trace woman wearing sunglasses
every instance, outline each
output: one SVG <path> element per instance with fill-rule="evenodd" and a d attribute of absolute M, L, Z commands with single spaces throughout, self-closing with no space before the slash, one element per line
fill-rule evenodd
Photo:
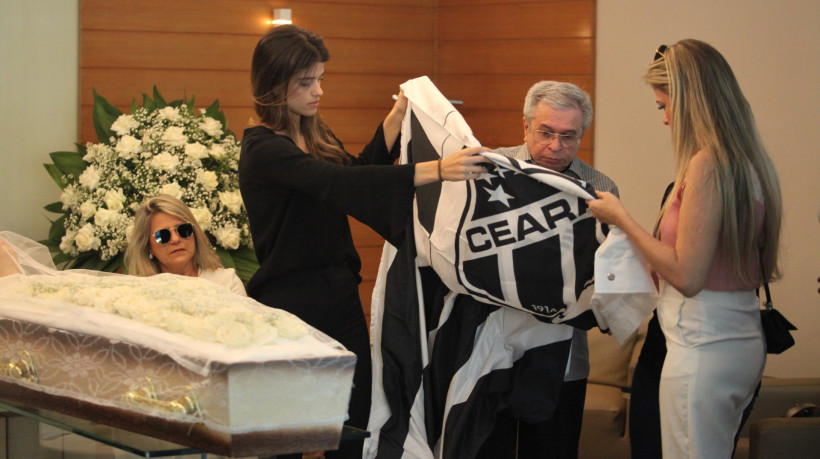
<path fill-rule="evenodd" d="M 245 296 L 244 286 L 233 269 L 225 269 L 211 247 L 206 235 L 197 222 L 190 210 L 182 201 L 167 195 L 160 195 L 148 200 L 135 212 L 134 229 L 125 253 L 125 263 L 129 274 L 140 276 L 148 276 L 160 273 L 169 273 L 203 278 L 228 288 L 235 293 Z"/>
<path fill-rule="evenodd" d="M 775 167 L 762 144 L 750 108 L 728 63 L 718 51 L 704 42 L 685 39 L 673 45 L 659 48 L 646 76 L 666 125 L 670 125 L 676 162 L 675 180 L 669 199 L 664 204 L 653 235 L 640 227 L 613 194 L 598 192 L 600 199 L 588 202 L 595 218 L 623 229 L 659 277 L 661 297 L 656 310 L 668 351 L 662 369 L 659 394 L 663 458 L 730 458 L 744 408 L 750 403 L 764 368 L 766 353 L 755 290 L 762 284 L 779 278 L 777 259 L 782 210 L 780 189 Z"/>

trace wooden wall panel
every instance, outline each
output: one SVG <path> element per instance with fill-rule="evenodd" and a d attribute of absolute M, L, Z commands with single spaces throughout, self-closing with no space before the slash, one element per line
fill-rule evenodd
<path fill-rule="evenodd" d="M 432 39 L 434 32 L 435 0 L 333 0 L 309 1 L 231 0 L 227 2 L 220 0 L 181 0 L 170 2 L 166 0 L 81 0 L 80 24 L 82 30 L 108 30 L 161 31 L 183 33 L 260 35 L 269 29 L 272 9 L 276 7 L 286 7 L 291 9 L 294 22 L 324 35 L 329 31 L 335 36 L 382 39 L 388 37 L 393 38 Z M 420 37 L 417 30 L 427 30 L 427 37 Z"/>
<path fill-rule="evenodd" d="M 437 69 L 439 77 L 447 75 L 507 75 L 513 72 L 517 75 L 532 75 L 536 78 L 547 73 L 560 76 L 589 75 L 593 73 L 594 39 L 559 39 L 527 40 L 523 39 L 452 41 L 439 41 L 437 53 L 438 61 Z"/>
<path fill-rule="evenodd" d="M 228 3 L 211 0 L 193 1 L 143 0 L 136 1 L 119 0 L 80 0 L 80 30 L 114 30 L 143 32 L 150 31 L 159 31 L 181 33 L 196 33 L 207 35 L 216 33 L 231 34 L 261 35 L 269 28 L 267 21 L 271 19 L 271 9 L 269 3 L 263 0 L 232 0 Z"/>
<path fill-rule="evenodd" d="M 551 79 L 575 83 L 594 96 L 595 26 L 595 1 L 565 1 L 439 0 L 436 84 L 448 98 L 461 100 L 465 103 L 459 107 L 476 136 L 483 144 L 496 147 L 517 145 L 523 142 L 522 112 L 524 98 L 529 87 L 537 81 Z M 588 132 L 582 144 L 582 158 L 592 160 L 592 132 Z"/>
<path fill-rule="evenodd" d="M 139 2 L 124 0 L 81 0 L 81 66 L 80 83 L 81 117 L 79 136 L 81 142 L 96 141 L 89 114 L 92 104 L 91 87 L 116 105 L 127 108 L 131 100 L 151 91 L 155 84 L 168 100 L 193 95 L 204 104 L 218 98 L 227 114 L 252 107 L 249 80 L 250 61 L 257 39 L 268 29 L 272 6 L 286 6 L 292 9 L 294 22 L 322 35 L 331 53 L 331 60 L 327 63 L 323 109 L 377 109 L 382 111 L 381 118 L 374 118 L 367 110 L 365 119 L 356 120 L 355 115 L 336 117 L 347 121 L 344 126 L 333 125 L 334 131 L 348 145 L 363 145 L 392 105 L 391 95 L 397 93 L 399 84 L 418 75 L 434 73 L 435 0 L 272 2 L 261 0 L 236 0 L 229 3 L 217 0 L 181 1 L 144 0 Z M 249 117 L 243 116 L 240 121 L 228 117 L 231 128 L 240 138 Z M 357 126 L 365 124 L 371 125 L 366 130 Z"/>
<path fill-rule="evenodd" d="M 287 6 L 292 9 L 294 23 L 301 24 L 313 31 L 333 31 L 333 36 L 343 38 L 368 39 L 384 41 L 406 40 L 417 41 L 431 41 L 435 39 L 435 9 L 430 6 L 414 6 L 411 1 L 401 5 L 363 4 L 352 2 L 333 4 L 322 4 L 322 2 L 286 2 Z"/>
<path fill-rule="evenodd" d="M 463 106 L 466 108 L 486 110 L 514 110 L 522 114 L 525 95 L 530 87 L 539 80 L 559 80 L 568 81 L 591 93 L 594 89 L 594 78 L 588 75 L 578 76 L 569 76 L 557 74 L 543 74 L 534 75 L 513 73 L 507 73 L 499 75 L 482 74 L 478 75 L 467 74 L 449 75 L 439 75 L 437 79 L 437 86 L 444 95 L 451 99 L 462 99 L 469 95 L 481 94 L 481 97 L 471 97 L 469 106 Z"/>
<path fill-rule="evenodd" d="M 210 34 L 198 34 L 163 32 L 115 31 L 107 30 L 82 30 L 80 38 L 82 45 L 82 63 L 85 68 L 115 68 L 139 70 L 144 69 L 211 70 L 249 71 L 251 56 L 258 37 L 254 35 Z"/>
<path fill-rule="evenodd" d="M 587 2 L 590 0 L 438 0 L 437 4 L 440 8 L 456 6 L 492 5 L 507 5 L 528 4 L 532 9 L 532 14 L 541 14 L 539 8 L 552 3 Z"/>
<path fill-rule="evenodd" d="M 133 99 L 141 101 L 142 93 L 150 93 L 155 84 L 159 86 L 162 93 L 172 94 L 174 99 L 194 95 L 198 104 L 209 104 L 217 98 L 222 106 L 235 106 L 252 107 L 250 76 L 247 71 L 209 70 L 190 71 L 184 70 L 146 69 L 135 72 L 129 69 L 112 68 L 89 68 L 84 72 L 87 78 L 82 80 L 80 91 L 81 104 L 89 107 L 93 105 L 93 96 L 92 89 L 106 88 L 104 95 L 113 105 L 128 107 Z M 322 108 L 329 107 L 340 109 L 355 109 L 363 107 L 382 107 L 382 118 L 393 104 L 392 95 L 398 92 L 400 84 L 410 78 L 386 78 L 382 75 L 340 74 L 325 75 L 322 87 L 325 94 L 322 98 Z M 327 67 L 332 68 L 333 64 L 328 63 Z"/>
<path fill-rule="evenodd" d="M 593 36 L 594 21 L 589 20 L 594 17 L 595 3 L 591 1 L 554 1 L 556 2 L 522 3 L 518 2 L 507 4 L 498 2 L 486 4 L 467 3 L 458 7 L 447 7 L 441 2 L 438 16 L 439 32 L 438 39 L 442 41 L 456 40 L 467 41 L 517 38 L 534 40 L 544 38 L 587 38 Z M 463 34 L 463 28 L 469 28 L 469 34 Z"/>

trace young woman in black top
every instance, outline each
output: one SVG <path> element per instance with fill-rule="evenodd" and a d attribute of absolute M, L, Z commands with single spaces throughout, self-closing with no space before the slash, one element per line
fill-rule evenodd
<path fill-rule="evenodd" d="M 371 388 L 370 345 L 367 327 L 358 293 L 361 263 L 353 244 L 347 216 L 351 216 L 371 227 L 389 242 L 396 244 L 402 239 L 406 222 L 412 215 L 414 187 L 442 180 L 464 180 L 485 172 L 482 148 L 463 149 L 442 160 L 415 164 L 393 165 L 399 154 L 399 135 L 408 100 L 401 94 L 370 142 L 358 156 L 350 155 L 319 115 L 319 102 L 322 95 L 321 83 L 329 54 L 320 36 L 296 26 L 279 26 L 266 33 L 257 44 L 252 61 L 252 85 L 258 125 L 244 131 L 239 167 L 240 189 L 249 216 L 251 233 L 260 267 L 247 286 L 248 295 L 267 305 L 288 310 L 335 339 L 358 356 L 347 424 L 364 429 L 368 423 Z M 327 457 L 361 457 L 362 442 L 342 442 L 338 452 L 328 452 Z"/>

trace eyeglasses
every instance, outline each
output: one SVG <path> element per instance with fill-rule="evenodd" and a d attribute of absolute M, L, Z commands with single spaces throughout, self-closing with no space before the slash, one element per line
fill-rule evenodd
<path fill-rule="evenodd" d="M 653 62 L 661 58 L 665 57 L 665 53 L 668 49 L 666 45 L 660 45 L 656 50 L 653 60 Z"/>
<path fill-rule="evenodd" d="M 170 242 L 172 236 L 171 231 L 173 230 L 180 238 L 187 239 L 195 232 L 192 223 L 183 223 L 174 227 L 156 230 L 153 234 L 155 239 L 158 244 L 165 244 Z"/>
<path fill-rule="evenodd" d="M 574 146 L 580 137 L 573 134 L 562 134 L 550 131 L 532 129 L 537 143 L 546 144 L 550 143 L 557 137 L 562 147 L 569 148 Z"/>

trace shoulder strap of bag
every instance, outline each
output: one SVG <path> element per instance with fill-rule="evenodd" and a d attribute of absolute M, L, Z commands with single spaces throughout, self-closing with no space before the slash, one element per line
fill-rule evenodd
<path fill-rule="evenodd" d="M 769 287 L 768 282 L 764 282 L 764 288 L 766 300 L 764 304 L 765 309 L 770 310 L 774 309 L 773 308 L 773 304 L 771 300 L 770 290 Z"/>

